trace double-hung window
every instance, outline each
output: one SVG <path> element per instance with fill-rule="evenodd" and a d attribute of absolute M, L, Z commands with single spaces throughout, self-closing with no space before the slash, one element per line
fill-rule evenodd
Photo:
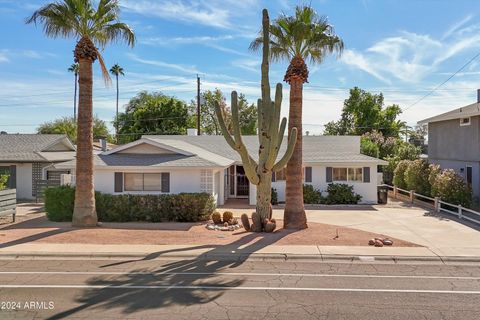
<path fill-rule="evenodd" d="M 124 173 L 124 191 L 162 191 L 161 184 L 161 173 Z"/>
<path fill-rule="evenodd" d="M 336 167 L 332 168 L 332 181 L 335 182 L 363 182 L 363 168 L 334 168 Z"/>

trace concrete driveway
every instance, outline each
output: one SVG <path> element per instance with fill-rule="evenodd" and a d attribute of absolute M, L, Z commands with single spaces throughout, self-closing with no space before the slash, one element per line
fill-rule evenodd
<path fill-rule="evenodd" d="M 308 221 L 348 227 L 381 234 L 387 234 L 392 237 L 415 243 L 424 246 L 438 256 L 480 256 L 480 234 L 478 227 L 470 226 L 447 215 L 434 215 L 431 211 L 389 199 L 389 205 L 338 207 L 324 207 L 320 209 L 307 210 L 307 217 Z M 273 215 L 277 219 L 283 219 L 283 209 L 276 208 Z M 254 209 L 236 209 L 230 209 L 237 215 L 246 212 L 254 211 Z M 220 211 L 227 210 L 221 207 Z"/>

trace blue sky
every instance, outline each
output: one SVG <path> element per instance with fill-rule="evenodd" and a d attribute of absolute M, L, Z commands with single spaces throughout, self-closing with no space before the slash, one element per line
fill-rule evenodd
<path fill-rule="evenodd" d="M 396 103 L 406 110 L 401 117 L 410 124 L 432 115 L 475 102 L 480 76 L 480 59 L 474 61 L 432 95 L 411 107 L 414 102 L 447 78 L 480 51 L 480 1 L 470 0 L 445 1 L 437 0 L 311 0 L 312 4 L 320 14 L 327 16 L 345 43 L 345 50 L 341 58 L 329 57 L 322 65 L 310 66 L 310 78 L 304 93 L 304 129 L 314 133 L 321 133 L 326 122 L 338 119 L 349 88 L 356 86 L 376 93 L 383 92 L 387 104 Z M 298 1 L 211 0 L 121 0 L 122 19 L 133 27 L 139 40 L 134 50 L 122 45 L 110 45 L 103 54 L 108 67 L 118 62 L 125 70 L 126 76 L 120 79 L 121 105 L 141 90 L 156 90 L 190 101 L 196 94 L 196 73 L 202 77 L 202 89 L 220 88 L 229 96 L 231 90 L 242 92 L 253 102 L 259 97 L 260 55 L 248 51 L 248 45 L 259 29 L 262 8 L 268 8 L 272 19 L 282 12 L 291 13 Z M 9 132 L 34 132 L 39 123 L 72 114 L 73 76 L 66 71 L 73 60 L 74 39 L 49 39 L 43 35 L 41 27 L 24 24 L 25 18 L 47 1 L 28 1 L 0 0 L 0 129 Z M 95 68 L 94 112 L 109 123 L 113 120 L 115 105 L 115 87 L 106 88 L 102 82 L 97 63 Z M 281 82 L 287 63 L 272 64 L 271 82 Z M 288 86 L 284 86 L 283 115 L 288 113 Z"/>

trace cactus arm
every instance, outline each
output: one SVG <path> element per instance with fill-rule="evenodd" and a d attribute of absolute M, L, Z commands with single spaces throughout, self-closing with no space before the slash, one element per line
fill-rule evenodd
<path fill-rule="evenodd" d="M 291 131 L 291 135 L 289 138 L 288 142 L 287 149 L 284 155 L 274 166 L 272 170 L 275 172 L 280 170 L 283 169 L 293 154 L 297 138 L 297 129 L 295 126 Z"/>
<path fill-rule="evenodd" d="M 274 153 L 274 159 L 276 160 L 277 157 L 280 150 L 281 146 L 283 142 L 285 130 L 286 129 L 287 119 L 285 118 L 283 118 L 281 123 L 280 128 L 278 132 L 278 138 L 276 144 L 276 145 L 273 151 Z"/>
<path fill-rule="evenodd" d="M 271 100 L 270 91 L 269 75 L 270 43 L 270 35 L 269 37 L 270 25 L 268 12 L 265 8 L 262 13 L 263 19 L 262 17 L 263 39 L 263 50 L 261 70 L 262 76 L 261 80 L 262 94 L 262 99 L 264 106 L 268 106 Z"/>
<path fill-rule="evenodd" d="M 232 138 L 226 127 L 223 117 L 220 117 L 221 111 L 220 107 L 218 103 L 215 104 L 215 108 L 222 132 L 227 141 L 232 148 L 237 151 L 241 158 L 244 167 L 245 173 L 247 177 L 252 184 L 258 184 L 259 179 L 256 172 L 257 166 L 256 162 L 251 158 L 244 144 L 241 136 L 241 132 L 239 124 L 238 101 L 237 97 L 237 93 L 233 90 L 231 97 L 232 119 L 232 123 L 234 138 Z M 231 144 L 233 141 L 233 147 Z M 228 142 L 230 138 L 230 142 Z"/>
<path fill-rule="evenodd" d="M 220 106 L 220 105 L 216 100 L 214 104 L 215 108 L 215 112 L 221 129 L 221 131 L 227 142 L 230 146 L 233 149 L 238 151 L 239 149 L 237 145 L 237 144 L 228 131 L 224 119 Z"/>
<path fill-rule="evenodd" d="M 279 82 L 276 86 L 275 102 L 271 104 L 272 110 L 272 120 L 270 126 L 270 132 L 271 142 L 269 148 L 269 159 L 267 160 L 266 167 L 269 171 L 273 167 L 277 157 L 279 148 L 278 141 L 282 139 L 279 135 L 279 126 L 282 97 L 282 86 Z"/>

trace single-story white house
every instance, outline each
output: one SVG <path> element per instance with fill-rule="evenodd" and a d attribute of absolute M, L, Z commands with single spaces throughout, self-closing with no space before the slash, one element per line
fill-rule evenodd
<path fill-rule="evenodd" d="M 95 155 L 94 162 L 95 190 L 111 194 L 152 194 L 194 192 L 207 192 L 213 195 L 218 205 L 223 205 L 228 198 L 246 198 L 251 205 L 255 204 L 256 198 L 255 186 L 250 183 L 244 174 L 244 170 L 239 155 L 226 142 L 223 136 L 168 135 L 145 135 L 141 139 Z M 377 203 L 378 165 L 386 165 L 386 161 L 360 154 L 360 136 L 303 136 L 304 181 L 323 192 L 331 182 L 353 184 L 355 192 L 362 196 L 362 203 Z M 279 171 L 273 177 L 272 187 L 277 190 L 279 202 L 285 201 L 285 171 Z M 243 140 L 252 157 L 256 158 L 258 151 L 258 136 L 244 136 Z M 75 160 L 56 164 L 55 169 L 74 172 Z M 285 144 L 279 154 L 283 155 Z"/>
<path fill-rule="evenodd" d="M 40 181 L 60 181 L 60 175 L 71 171 L 54 168 L 54 164 L 61 162 L 69 161 L 75 158 L 75 148 L 66 135 L 58 134 L 0 134 L 0 174 L 9 174 L 8 187 L 17 189 L 17 198 L 24 200 L 31 200 L 36 198 L 38 183 Z"/>

